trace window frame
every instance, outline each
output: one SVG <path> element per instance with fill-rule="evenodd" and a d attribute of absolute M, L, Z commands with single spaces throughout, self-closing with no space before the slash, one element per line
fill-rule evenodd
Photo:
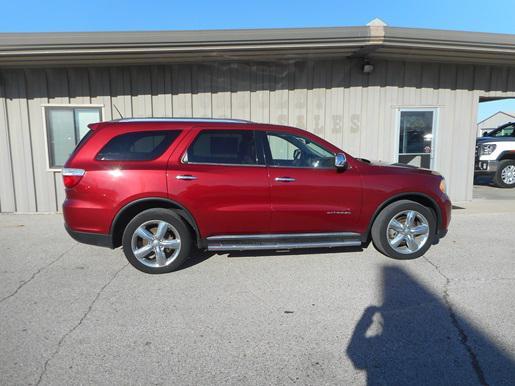
<path fill-rule="evenodd" d="M 85 108 L 95 108 L 100 110 L 100 121 L 103 121 L 105 116 L 105 104 L 65 104 L 49 103 L 47 104 L 42 104 L 41 106 L 43 126 L 43 132 L 45 147 L 46 164 L 46 168 L 48 172 L 61 172 L 64 166 L 59 167 L 50 165 L 50 149 L 49 132 L 48 117 L 47 113 L 48 109 L 55 108 L 59 108 L 61 109 L 66 108 L 71 110 Z M 78 144 L 78 141 L 75 145 L 75 148 Z M 75 132 L 77 130 L 74 126 Z"/>
<path fill-rule="evenodd" d="M 263 151 L 263 145 L 261 137 L 260 139 L 259 131 L 254 129 L 226 128 L 201 128 L 187 146 L 181 158 L 181 163 L 187 165 L 189 164 L 194 165 L 205 165 L 233 167 L 266 167 L 266 158 Z M 256 164 L 244 164 L 224 163 L 220 163 L 198 162 L 188 160 L 188 151 L 202 133 L 207 132 L 221 132 L 228 132 L 232 131 L 237 132 L 245 132 L 249 131 L 253 133 L 254 138 L 256 145 L 256 154 L 258 159 Z"/>
<path fill-rule="evenodd" d="M 307 137 L 299 134 L 282 131 L 265 130 L 267 131 L 263 131 L 262 141 L 264 141 L 263 146 L 265 154 L 266 163 L 267 167 L 276 168 L 288 168 L 301 169 L 324 170 L 333 170 L 334 166 L 323 167 L 303 166 L 295 166 L 287 165 L 289 166 L 281 165 L 274 165 L 271 152 L 270 144 L 268 140 L 268 134 L 279 136 L 280 138 L 280 134 L 285 134 L 294 136 L 305 139 L 316 144 L 318 146 L 330 153 L 335 157 L 337 153 L 336 153 L 322 145 L 318 142 Z"/>

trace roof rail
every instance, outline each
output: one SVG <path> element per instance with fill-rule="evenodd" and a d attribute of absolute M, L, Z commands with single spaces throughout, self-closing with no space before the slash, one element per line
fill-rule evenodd
<path fill-rule="evenodd" d="M 144 118 L 123 118 L 112 121 L 115 122 L 206 122 L 237 123 L 253 123 L 248 120 L 238 119 L 216 118 L 190 118 L 192 117 L 184 118 L 175 118 L 177 117 L 169 118 L 164 117 L 162 118 L 148 118 L 142 117 Z"/>

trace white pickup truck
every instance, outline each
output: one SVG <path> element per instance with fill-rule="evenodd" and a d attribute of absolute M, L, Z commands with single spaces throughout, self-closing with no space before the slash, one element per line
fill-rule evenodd
<path fill-rule="evenodd" d="M 515 122 L 511 122 L 497 128 L 477 139 L 476 145 L 475 162 L 475 175 L 491 175 L 496 186 L 504 188 L 515 188 Z"/>

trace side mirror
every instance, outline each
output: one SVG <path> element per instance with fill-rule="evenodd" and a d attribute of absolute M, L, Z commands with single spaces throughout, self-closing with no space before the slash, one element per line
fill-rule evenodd
<path fill-rule="evenodd" d="M 488 135 L 488 132 L 484 131 L 486 132 L 483 132 L 482 137 L 484 137 Z"/>
<path fill-rule="evenodd" d="M 344 153 L 337 153 L 335 157 L 335 167 L 338 169 L 345 169 L 347 166 L 347 161 L 346 157 Z"/>

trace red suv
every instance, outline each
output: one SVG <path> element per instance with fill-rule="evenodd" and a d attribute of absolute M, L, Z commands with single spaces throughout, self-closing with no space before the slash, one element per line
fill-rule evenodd
<path fill-rule="evenodd" d="M 450 220 L 451 206 L 442 176 L 433 171 L 398 165 L 374 164 L 367 160 L 351 157 L 337 147 L 310 133 L 296 128 L 236 120 L 192 119 L 124 119 L 93 124 L 66 164 L 63 173 L 66 197 L 63 207 L 66 228 L 72 237 L 80 242 L 114 248 L 122 246 L 127 259 L 135 268 L 148 273 L 161 273 L 176 270 L 195 248 L 218 251 L 360 246 L 372 241 L 379 251 L 392 258 L 409 259 L 421 256 L 445 234 Z"/>

